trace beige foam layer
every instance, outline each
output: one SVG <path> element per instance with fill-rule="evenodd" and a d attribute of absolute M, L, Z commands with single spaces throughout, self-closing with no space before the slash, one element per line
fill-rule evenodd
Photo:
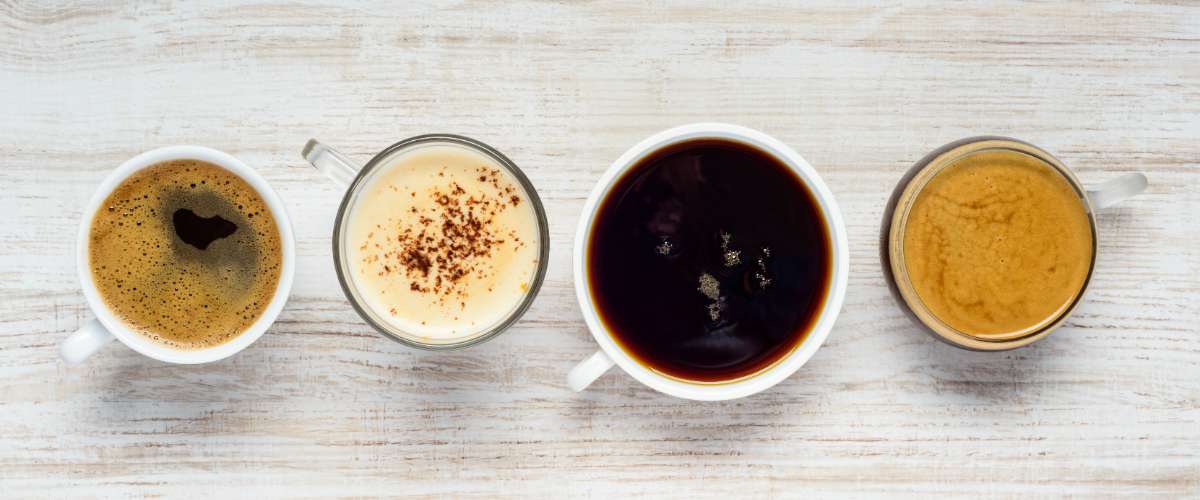
<path fill-rule="evenodd" d="M 995 150 L 974 153 L 944 168 L 919 192 L 910 212 L 904 237 L 906 267 L 912 284 L 924 305 L 943 323 L 970 335 L 1007 337 L 1023 331 L 1033 331 L 1056 318 L 1071 305 L 1087 280 L 1092 254 L 1093 238 L 1085 206 L 1067 179 L 1054 168 L 1029 155 L 1013 151 Z"/>
<path fill-rule="evenodd" d="M 408 151 L 390 160 L 364 186 L 349 214 L 347 229 L 347 256 L 352 281 L 368 307 L 387 323 L 421 341 L 446 341 L 476 336 L 504 319 L 524 298 L 538 266 L 538 232 L 536 215 L 518 181 L 494 160 L 472 150 L 452 145 L 431 145 Z M 464 244 L 463 230 L 478 236 L 474 251 L 442 251 L 443 244 Z M 425 271 L 419 264 L 423 257 L 429 261 Z M 490 240 L 492 244 L 478 244 L 480 239 Z"/>

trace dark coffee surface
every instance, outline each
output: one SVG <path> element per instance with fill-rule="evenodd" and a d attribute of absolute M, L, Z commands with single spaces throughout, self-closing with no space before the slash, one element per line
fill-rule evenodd
<path fill-rule="evenodd" d="M 825 300 L 830 280 L 830 238 L 815 198 L 787 166 L 759 150 L 733 142 L 706 140 L 679 144 L 653 154 L 625 173 L 601 202 L 591 234 L 587 257 L 592 296 L 603 320 L 621 345 L 643 364 L 671 377 L 704 382 L 726 381 L 754 374 L 790 353 L 805 338 Z"/>
<path fill-rule="evenodd" d="M 240 177 L 219 166 L 196 160 L 178 160 L 156 164 L 131 175 L 111 193 L 94 217 L 89 234 L 89 260 L 94 281 L 105 303 L 129 326 L 156 341 L 176 349 L 199 349 L 221 344 L 243 333 L 257 320 L 272 299 L 281 271 L 281 240 L 275 220 L 257 191 Z"/>

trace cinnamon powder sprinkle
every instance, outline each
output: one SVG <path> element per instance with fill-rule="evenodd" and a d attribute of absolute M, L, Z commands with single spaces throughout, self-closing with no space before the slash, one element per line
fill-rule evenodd
<path fill-rule="evenodd" d="M 398 236 L 391 241 L 376 242 L 377 251 L 363 256 L 363 263 L 368 265 L 383 262 L 376 267 L 381 275 L 401 272 L 410 282 L 410 291 L 439 295 L 441 303 L 453 296 L 463 309 L 466 297 L 464 278 L 473 275 L 482 277 L 495 272 L 490 265 L 490 257 L 495 249 L 504 244 L 524 245 L 510 234 L 507 240 L 495 233 L 494 220 L 498 214 L 522 201 L 510 184 L 500 182 L 500 170 L 481 167 L 477 169 L 481 181 L 490 184 L 497 190 L 493 193 L 474 193 L 470 195 L 455 181 L 425 193 L 434 203 L 430 209 L 419 211 L 414 207 L 409 214 L 388 222 L 398 226 Z"/>

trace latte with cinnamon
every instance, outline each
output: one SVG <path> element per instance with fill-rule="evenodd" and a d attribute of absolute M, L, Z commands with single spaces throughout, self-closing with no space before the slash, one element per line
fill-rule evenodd
<path fill-rule="evenodd" d="M 347 209 L 345 259 L 352 282 L 364 306 L 389 325 L 422 341 L 442 342 L 468 338 L 484 332 L 508 317 L 524 301 L 539 265 L 538 219 L 526 193 L 517 179 L 493 159 L 467 148 L 446 144 L 435 144 L 415 148 L 388 160 L 388 164 L 380 166 Z"/>

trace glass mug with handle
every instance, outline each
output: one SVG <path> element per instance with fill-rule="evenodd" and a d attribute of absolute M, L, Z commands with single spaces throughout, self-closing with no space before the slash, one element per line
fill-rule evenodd
<path fill-rule="evenodd" d="M 1001 351 L 1025 346 L 1043 338 L 1059 327 L 1080 303 L 1090 283 L 1098 256 L 1100 232 L 1094 214 L 1142 192 L 1148 186 L 1145 175 L 1131 172 L 1088 190 L 1070 169 L 1051 154 L 1027 142 L 1000 136 L 981 136 L 959 140 L 938 148 L 916 163 L 898 183 L 885 210 L 881 228 L 880 253 L 888 289 L 908 316 L 935 338 L 960 348 L 982 351 Z"/>
<path fill-rule="evenodd" d="M 531 305 L 540 288 L 548 264 L 549 242 L 545 211 L 536 190 L 521 170 L 503 154 L 478 140 L 451 134 L 428 134 L 405 139 L 387 147 L 362 166 L 316 140 L 309 140 L 301 152 L 305 160 L 346 189 L 336 216 L 332 240 L 334 264 L 341 288 L 357 313 L 382 335 L 416 349 L 447 350 L 469 347 L 492 339 L 512 326 Z"/>

